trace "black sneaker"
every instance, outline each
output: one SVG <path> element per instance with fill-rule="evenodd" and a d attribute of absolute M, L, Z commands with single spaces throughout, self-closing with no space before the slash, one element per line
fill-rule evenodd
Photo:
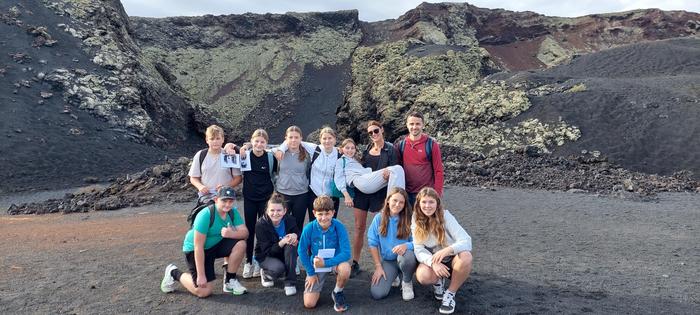
<path fill-rule="evenodd" d="M 344 293 L 343 291 L 339 292 L 332 292 L 332 299 L 334 302 L 334 310 L 337 312 L 342 312 L 346 311 L 349 307 L 346 302 L 345 300 Z"/>
<path fill-rule="evenodd" d="M 351 271 L 350 278 L 354 278 L 355 277 L 361 272 L 359 263 L 358 262 L 353 260 L 352 266 L 351 267 Z"/>

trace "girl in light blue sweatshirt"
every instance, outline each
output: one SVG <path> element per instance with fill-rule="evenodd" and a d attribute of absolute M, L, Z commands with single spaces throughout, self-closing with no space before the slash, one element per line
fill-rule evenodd
<path fill-rule="evenodd" d="M 414 254 L 410 228 L 412 215 L 411 207 L 408 203 L 408 194 L 403 188 L 395 187 L 389 191 L 380 215 L 375 216 L 367 232 L 369 249 L 376 268 L 372 277 L 371 294 L 374 299 L 381 299 L 387 296 L 394 281 L 400 273 L 401 279 L 402 298 L 407 301 L 414 298 L 412 279 L 418 263 Z"/>

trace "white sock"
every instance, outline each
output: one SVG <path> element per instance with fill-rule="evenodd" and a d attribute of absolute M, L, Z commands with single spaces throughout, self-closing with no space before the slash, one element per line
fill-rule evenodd
<path fill-rule="evenodd" d="M 340 288 L 336 285 L 333 292 L 338 293 L 338 292 L 342 292 L 343 290 L 343 288 Z"/>
<path fill-rule="evenodd" d="M 449 295 L 453 296 L 457 293 L 455 292 L 453 292 L 448 289 L 446 290 L 445 291 L 445 295 Z"/>

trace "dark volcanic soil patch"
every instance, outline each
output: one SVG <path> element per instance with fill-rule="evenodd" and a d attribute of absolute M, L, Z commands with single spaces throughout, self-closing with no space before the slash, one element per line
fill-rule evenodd
<path fill-rule="evenodd" d="M 338 66 L 326 66 L 321 69 L 317 69 L 312 66 L 305 66 L 303 76 L 295 90 L 296 97 L 298 101 L 288 107 L 279 108 L 277 104 L 269 102 L 269 108 L 277 109 L 276 119 L 283 118 L 272 128 L 264 124 L 258 128 L 266 128 L 271 138 L 271 143 L 281 143 L 284 139 L 284 133 L 287 127 L 295 124 L 301 128 L 305 136 L 325 125 L 335 127 L 337 108 L 343 103 L 345 90 L 350 78 L 350 59 Z"/>
<path fill-rule="evenodd" d="M 570 64 L 535 73 L 521 73 L 514 76 L 512 81 L 520 81 L 523 77 L 533 86 L 550 85 L 566 90 L 578 84 L 580 88 L 575 92 L 560 92 L 531 96 L 532 107 L 512 122 L 516 123 L 531 118 L 554 122 L 560 118 L 570 124 L 579 127 L 582 135 L 579 140 L 555 149 L 555 153 L 560 155 L 579 154 L 584 150 L 591 151 L 597 150 L 609 157 L 611 161 L 631 170 L 668 175 L 681 170 L 691 170 L 697 179 L 700 174 L 700 126 L 700 48 L 700 39 L 677 39 L 637 44 L 583 56 L 574 60 Z"/>
<path fill-rule="evenodd" d="M 474 238 L 474 273 L 457 295 L 457 311 L 466 314 L 565 313 L 694 314 L 700 309 L 700 276 L 698 246 L 700 214 L 696 206 L 700 201 L 695 194 L 662 194 L 656 203 L 643 203 L 557 192 L 513 189 L 471 189 L 446 187 L 445 203 Z M 162 203 L 153 206 L 87 214 L 34 216 L 0 216 L 0 249 L 3 253 L 0 260 L 0 313 L 26 313 L 149 313 L 258 313 L 303 312 L 300 295 L 285 298 L 280 282 L 274 288 L 262 288 L 258 278 L 242 281 L 251 292 L 242 296 L 223 295 L 218 281 L 212 298 L 199 299 L 186 293 L 180 288 L 174 294 L 162 294 L 158 288 L 164 266 L 169 263 L 185 266 L 181 251 L 183 236 L 187 228 L 185 211 L 190 205 Z M 415 285 L 416 299 L 407 303 L 400 300 L 400 292 L 394 289 L 386 300 L 374 301 L 369 297 L 369 277 L 373 268 L 366 247 L 361 262 L 363 272 L 347 284 L 346 293 L 353 314 L 393 313 L 398 314 L 435 313 L 439 304 L 432 296 L 430 288 Z M 318 313 L 331 314 L 330 281 L 323 290 Z M 353 233 L 352 212 L 342 208 L 339 217 Z"/>

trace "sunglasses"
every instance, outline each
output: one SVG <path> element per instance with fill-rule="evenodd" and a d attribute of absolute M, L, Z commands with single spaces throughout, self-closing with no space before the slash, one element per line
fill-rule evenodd
<path fill-rule="evenodd" d="M 369 130 L 368 133 L 370 136 L 374 134 L 379 134 L 380 130 L 380 128 L 376 128 L 378 129 Z"/>

